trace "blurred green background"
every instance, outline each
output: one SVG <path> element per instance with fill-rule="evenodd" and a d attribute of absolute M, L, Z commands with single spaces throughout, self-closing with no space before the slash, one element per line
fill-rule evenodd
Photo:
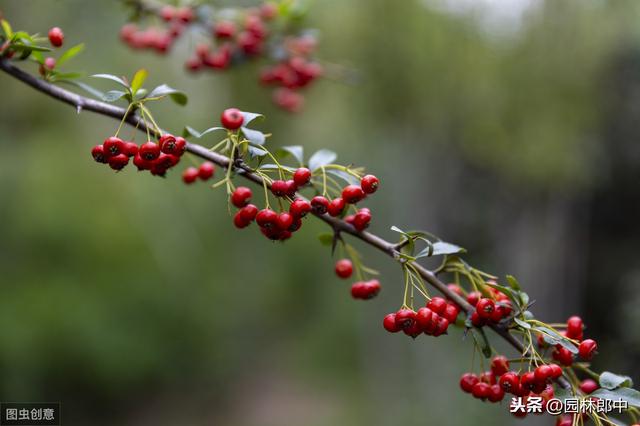
<path fill-rule="evenodd" d="M 238 232 L 232 227 L 223 191 L 211 191 L 204 185 L 185 188 L 175 170 L 165 181 L 128 169 L 118 174 L 91 161 L 88 149 L 116 131 L 116 121 L 69 108 L 4 75 L 0 79 L 0 401 L 62 401 L 64 424 L 123 425 L 396 425 L 531 424 L 552 424 L 551 418 L 516 421 L 506 407 L 480 403 L 458 390 L 458 377 L 471 366 L 471 345 L 455 330 L 449 337 L 409 339 L 383 332 L 381 317 L 400 306 L 403 285 L 400 270 L 384 256 L 358 244 L 370 264 L 382 272 L 383 293 L 371 302 L 357 303 L 348 296 L 348 285 L 333 276 L 331 255 L 314 237 L 325 228 L 313 219 L 287 244 L 272 244 L 252 231 Z M 637 246 L 640 241 L 640 3 L 629 0 L 504 1 L 436 0 L 322 0 L 312 4 L 308 25 L 320 29 L 322 58 L 358 72 L 353 82 L 320 81 L 308 94 L 306 111 L 294 117 L 275 109 L 255 78 L 259 64 L 225 74 L 186 76 L 182 67 L 190 41 L 184 40 L 169 58 L 129 51 L 117 38 L 128 12 L 117 1 L 43 0 L 2 0 L 0 8 L 16 29 L 44 32 L 56 24 L 64 29 L 68 46 L 84 40 L 89 49 L 68 65 L 67 69 L 130 75 L 141 66 L 150 69 L 150 84 L 166 82 L 190 94 L 190 106 L 181 109 L 166 101 L 154 109 L 162 127 L 178 132 L 186 124 L 201 129 L 215 125 L 222 109 L 231 106 L 268 115 L 261 128 L 274 134 L 273 145 L 304 144 L 307 154 L 322 146 L 337 151 L 343 162 L 366 166 L 381 178 L 382 187 L 369 204 L 374 214 L 373 232 L 395 239 L 388 226 L 426 229 L 469 249 L 469 262 L 499 275 L 516 274 L 536 301 L 534 312 L 548 321 L 563 321 L 573 313 L 581 314 L 601 349 L 594 367 L 629 374 L 640 382 L 640 265 Z"/>

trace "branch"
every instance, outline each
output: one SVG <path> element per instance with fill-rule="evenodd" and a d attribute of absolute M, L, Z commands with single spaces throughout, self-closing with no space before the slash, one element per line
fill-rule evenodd
<path fill-rule="evenodd" d="M 126 115 L 126 109 L 82 96 L 54 85 L 38 78 L 20 69 L 4 58 L 0 58 L 0 69 L 6 73 L 39 91 L 67 104 L 75 106 L 79 114 L 83 109 L 120 120 Z M 390 242 L 370 232 L 359 232 L 351 225 L 342 220 L 326 215 L 313 214 L 328 225 L 337 233 L 347 233 L 397 260 L 399 259 L 398 245 Z M 259 185 L 263 185 L 263 179 L 255 173 L 247 165 L 232 165 L 228 157 L 211 151 L 205 147 L 197 144 L 187 143 L 186 150 L 194 155 L 212 162 L 223 168 L 233 167 L 241 176 Z M 470 315 L 476 310 L 467 301 L 456 293 L 450 290 L 444 282 L 437 278 L 436 273 L 422 266 L 416 262 L 408 262 L 420 274 L 422 278 L 449 299 L 453 301 Z M 527 352 L 521 342 L 506 329 L 492 323 L 490 327 L 521 354 L 525 356 Z M 156 136 L 161 136 L 156 130 L 146 125 L 143 119 L 135 114 L 129 114 L 126 118 L 126 122 L 144 132 L 149 132 Z M 562 376 L 557 382 L 564 388 L 570 388 L 569 383 Z"/>

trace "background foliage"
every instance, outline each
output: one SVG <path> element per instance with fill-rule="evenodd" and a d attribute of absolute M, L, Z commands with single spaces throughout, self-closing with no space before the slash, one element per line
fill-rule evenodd
<path fill-rule="evenodd" d="M 0 400 L 61 400 L 66 424 L 143 424 L 328 425 L 463 424 L 479 416 L 491 424 L 514 424 L 506 409 L 474 402 L 457 390 L 457 377 L 469 367 L 471 348 L 456 331 L 450 337 L 414 342 L 386 334 L 379 324 L 384 313 L 396 309 L 401 300 L 400 270 L 379 254 L 367 251 L 371 264 L 383 272 L 383 294 L 366 305 L 348 297 L 348 286 L 333 276 L 331 257 L 314 238 L 323 225 L 314 222 L 284 246 L 233 229 L 222 191 L 210 192 L 202 185 L 184 189 L 175 170 L 166 181 L 129 169 L 116 175 L 90 161 L 89 148 L 114 132 L 117 123 L 102 117 L 76 112 L 0 75 L 3 104 L 0 120 Z M 640 6 L 634 1 L 511 1 L 501 4 L 447 1 L 327 0 L 313 4 L 309 20 L 321 32 L 322 57 L 359 71 L 352 85 L 325 80 L 311 90 L 305 113 L 293 117 L 275 109 L 255 80 L 255 69 L 193 78 L 183 73 L 180 47 L 168 58 L 130 52 L 116 38 L 127 13 L 119 2 L 8 0 L 0 6 L 15 28 L 44 31 L 55 24 L 64 28 L 68 43 L 86 42 L 88 49 L 69 66 L 90 73 L 128 74 L 143 66 L 150 70 L 150 84 L 168 82 L 190 94 L 190 106 L 180 109 L 168 102 L 156 107 L 163 127 L 178 131 L 185 123 L 200 129 L 215 125 L 220 111 L 229 105 L 268 114 L 262 129 L 273 132 L 275 144 L 335 149 L 343 160 L 366 166 L 382 179 L 382 189 L 372 201 L 373 230 L 390 237 L 390 224 L 428 229 L 469 249 L 471 262 L 497 274 L 516 274 L 536 300 L 535 313 L 550 321 L 561 321 L 574 312 L 582 315 L 601 348 L 596 367 L 611 366 L 640 380 L 639 266 L 635 249 L 640 241 L 638 188 L 640 156 L 638 121 L 640 117 Z"/>

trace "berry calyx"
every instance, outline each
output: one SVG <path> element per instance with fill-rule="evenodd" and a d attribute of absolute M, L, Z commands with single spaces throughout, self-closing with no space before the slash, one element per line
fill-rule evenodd
<path fill-rule="evenodd" d="M 344 279 L 348 278 L 352 275 L 353 271 L 353 267 L 352 262 L 348 259 L 341 259 L 336 262 L 335 267 L 335 272 L 337 276 Z"/>
<path fill-rule="evenodd" d="M 311 172 L 308 168 L 301 167 L 296 170 L 293 175 L 293 180 L 298 187 L 301 187 L 309 183 L 311 178 Z"/>
<path fill-rule="evenodd" d="M 212 178 L 215 172 L 215 167 L 213 163 L 209 162 L 203 162 L 199 167 L 199 178 L 204 181 L 208 180 L 208 179 Z"/>
<path fill-rule="evenodd" d="M 505 392 L 513 393 L 517 390 L 520 383 L 520 379 L 518 375 L 514 372 L 507 372 L 501 375 L 499 380 L 499 384 Z"/>
<path fill-rule="evenodd" d="M 367 194 L 373 194 L 377 189 L 379 185 L 379 181 L 377 177 L 373 175 L 365 175 L 361 180 L 361 189 Z"/>
<path fill-rule="evenodd" d="M 578 350 L 579 350 L 579 356 L 583 359 L 588 361 L 592 359 L 594 355 L 597 350 L 597 342 L 592 339 L 586 339 L 580 343 Z"/>
<path fill-rule="evenodd" d="M 189 184 L 194 183 L 197 179 L 199 175 L 199 171 L 197 168 L 193 167 L 189 167 L 183 171 L 182 178 L 182 179 L 185 184 Z"/>
<path fill-rule="evenodd" d="M 348 185 L 343 189 L 342 193 L 342 197 L 346 203 L 354 204 L 362 200 L 365 196 L 365 194 L 361 187 L 356 185 Z"/>
<path fill-rule="evenodd" d="M 238 187 L 232 192 L 231 199 L 232 204 L 236 207 L 241 208 L 248 204 L 252 196 L 252 192 L 250 188 L 242 186 Z"/>
<path fill-rule="evenodd" d="M 221 122 L 223 126 L 229 130 L 236 130 L 242 126 L 244 120 L 244 116 L 240 110 L 236 108 L 230 108 L 223 111 L 221 115 Z"/>
<path fill-rule="evenodd" d="M 52 46 L 56 47 L 60 47 L 63 45 L 64 39 L 64 35 L 62 31 L 59 27 L 54 27 L 49 30 L 48 35 L 49 40 Z"/>
<path fill-rule="evenodd" d="M 124 142 L 120 138 L 114 137 L 110 137 L 104 140 L 103 145 L 104 149 L 108 152 L 109 156 L 114 156 L 120 154 L 125 154 L 125 146 Z"/>

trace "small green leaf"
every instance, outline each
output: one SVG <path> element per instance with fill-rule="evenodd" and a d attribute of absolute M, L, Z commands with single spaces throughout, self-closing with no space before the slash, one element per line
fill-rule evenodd
<path fill-rule="evenodd" d="M 13 43 L 11 46 L 13 50 L 19 51 L 27 53 L 36 51 L 37 52 L 47 52 L 51 51 L 51 49 L 47 47 L 38 46 L 25 44 L 21 43 Z"/>
<path fill-rule="evenodd" d="M 634 389 L 622 387 L 614 390 L 604 389 L 599 389 L 589 395 L 592 397 L 616 401 L 619 400 L 627 401 L 629 405 L 636 407 L 640 407 L 640 392 Z"/>
<path fill-rule="evenodd" d="M 138 92 L 138 91 L 142 86 L 148 75 L 148 72 L 144 69 L 139 69 L 135 74 L 132 80 L 130 88 L 133 97 L 135 97 Z"/>
<path fill-rule="evenodd" d="M 407 233 L 396 226 L 394 225 L 393 224 L 390 228 L 391 230 L 402 234 L 406 236 L 408 236 L 408 234 Z"/>
<path fill-rule="evenodd" d="M 80 72 L 70 72 L 68 73 L 55 73 L 55 76 L 56 80 L 70 80 L 83 77 L 86 75 Z"/>
<path fill-rule="evenodd" d="M 633 382 L 631 378 L 627 376 L 618 375 L 607 371 L 600 374 L 599 381 L 600 387 L 611 390 L 620 387 L 633 387 Z"/>
<path fill-rule="evenodd" d="M 11 39 L 13 35 L 13 32 L 11 26 L 7 20 L 3 19 L 0 22 L 7 39 Z"/>
<path fill-rule="evenodd" d="M 298 163 L 303 164 L 304 160 L 303 153 L 303 147 L 299 145 L 294 146 L 284 146 L 278 149 L 276 154 L 282 157 L 289 155 L 293 156 L 298 162 Z"/>
<path fill-rule="evenodd" d="M 343 180 L 349 184 L 354 185 L 360 185 L 360 180 L 354 176 L 342 170 L 334 169 L 326 169 L 326 173 L 330 174 L 342 179 Z"/>
<path fill-rule="evenodd" d="M 210 128 L 209 128 L 200 133 L 201 134 L 197 137 L 201 137 L 209 133 L 216 131 L 226 131 L 227 129 L 223 127 L 212 127 Z"/>
<path fill-rule="evenodd" d="M 176 89 L 174 89 L 167 85 L 163 84 L 153 89 L 145 98 L 160 98 L 168 95 L 174 102 L 182 106 L 187 105 L 188 99 L 185 93 Z"/>
<path fill-rule="evenodd" d="M 112 90 L 107 92 L 102 96 L 102 100 L 108 102 L 114 102 L 128 95 L 126 92 L 117 90 Z"/>
<path fill-rule="evenodd" d="M 514 317 L 514 321 L 520 326 L 525 329 L 531 329 L 531 325 L 527 322 L 520 319 L 516 317 Z"/>
<path fill-rule="evenodd" d="M 433 242 L 431 247 L 427 247 L 415 256 L 418 258 L 430 256 L 445 255 L 451 254 L 462 253 L 466 251 L 465 249 L 453 244 L 441 241 L 438 241 L 434 243 Z"/>
<path fill-rule="evenodd" d="M 269 153 L 268 152 L 262 149 L 256 147 L 250 146 L 248 148 L 249 153 L 252 158 L 259 157 L 263 157 L 267 155 Z"/>
<path fill-rule="evenodd" d="M 84 50 L 85 45 L 81 43 L 66 50 L 58 59 L 56 63 L 57 66 L 59 66 L 76 56 Z"/>
<path fill-rule="evenodd" d="M 276 170 L 280 168 L 284 169 L 290 172 L 293 172 L 297 169 L 292 167 L 282 165 L 280 166 L 279 166 L 275 164 L 267 163 L 269 164 L 263 164 L 258 167 L 258 170 Z"/>
<path fill-rule="evenodd" d="M 105 95 L 102 92 L 85 83 L 80 82 L 76 81 L 66 80 L 60 80 L 57 82 L 61 83 L 65 83 L 73 85 L 80 88 L 95 97 L 101 99 Z"/>
<path fill-rule="evenodd" d="M 546 342 L 552 341 L 550 343 L 554 345 L 559 344 L 574 354 L 578 354 L 578 348 L 572 343 L 563 336 L 558 333 L 550 328 L 537 326 L 533 329 L 542 332 Z"/>
<path fill-rule="evenodd" d="M 519 295 L 520 295 L 521 303 L 523 307 L 527 307 L 530 299 L 528 294 L 524 292 L 520 292 Z"/>
<path fill-rule="evenodd" d="M 330 164 L 337 159 L 337 155 L 335 152 L 325 149 L 320 149 L 312 155 L 309 161 L 309 167 L 313 172 L 320 167 Z"/>
<path fill-rule="evenodd" d="M 263 145 L 266 139 L 266 136 L 261 132 L 257 130 L 251 129 L 245 127 L 241 127 L 241 129 L 243 133 L 249 142 L 255 145 Z"/>
<path fill-rule="evenodd" d="M 130 89 L 127 83 L 122 79 L 114 75 L 108 74 L 95 74 L 90 77 L 105 79 L 107 79 L 116 82 L 126 89 Z"/>
<path fill-rule="evenodd" d="M 514 289 L 515 290 L 520 291 L 521 289 L 521 288 L 518 282 L 514 276 L 508 275 L 506 277 L 508 284 L 509 282 L 510 287 Z"/>
<path fill-rule="evenodd" d="M 200 138 L 201 137 L 201 133 L 189 126 L 185 126 L 182 132 L 182 136 L 186 138 L 187 137 L 194 136 L 192 137 Z"/>
<path fill-rule="evenodd" d="M 260 118 L 265 117 L 262 114 L 249 112 L 241 111 L 242 114 L 244 119 L 242 125 L 242 126 L 246 126 L 251 122 L 257 118 Z"/>
<path fill-rule="evenodd" d="M 331 246 L 333 243 L 334 235 L 331 233 L 322 233 L 318 235 L 318 238 L 321 244 L 325 246 Z"/>

